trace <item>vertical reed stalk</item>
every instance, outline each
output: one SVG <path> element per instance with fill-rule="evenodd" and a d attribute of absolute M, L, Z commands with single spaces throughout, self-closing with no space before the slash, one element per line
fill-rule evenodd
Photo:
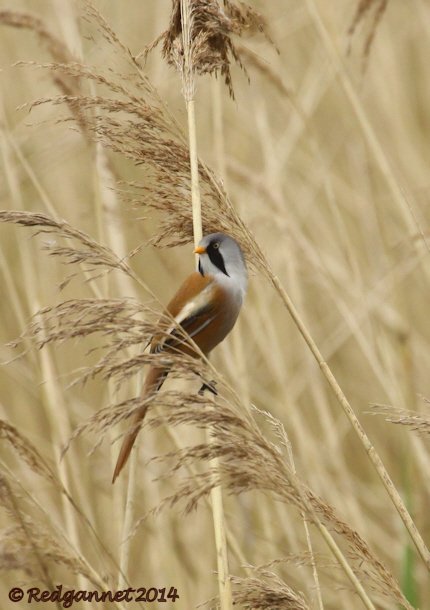
<path fill-rule="evenodd" d="M 187 109 L 188 131 L 190 158 L 191 184 L 191 196 L 193 219 L 193 233 L 195 246 L 197 246 L 202 237 L 202 225 L 201 204 L 199 182 L 195 111 L 195 88 L 193 64 L 191 54 L 191 19 L 190 4 L 188 0 L 181 0 L 181 12 L 182 32 L 184 55 L 183 80 L 183 93 Z M 198 254 L 195 259 L 198 260 Z"/>
<path fill-rule="evenodd" d="M 195 90 L 194 74 L 192 58 L 191 32 L 192 18 L 189 0 L 181 0 L 182 39 L 184 52 L 183 87 L 184 96 L 187 108 L 191 179 L 191 197 L 193 217 L 193 228 L 194 242 L 196 247 L 202 236 L 202 219 L 199 183 L 195 109 L 195 102 L 194 98 Z M 221 486 L 217 485 L 211 491 L 211 501 L 215 538 L 217 562 L 217 571 L 221 610 L 232 610 L 232 593 L 229 575 L 227 545 L 225 529 L 222 493 Z M 209 465 L 217 472 L 219 464 L 219 458 L 214 458 Z M 212 438 L 208 429 L 206 432 L 208 444 L 212 442 Z"/>
<path fill-rule="evenodd" d="M 190 156 L 191 182 L 191 192 L 193 215 L 193 228 L 194 242 L 196 247 L 202 237 L 202 226 L 201 205 L 198 172 L 197 142 L 196 137 L 195 110 L 195 103 L 193 99 L 186 101 L 187 109 Z"/>
<path fill-rule="evenodd" d="M 224 516 L 222 492 L 222 488 L 219 484 L 211 490 L 211 501 L 217 557 L 218 572 L 217 570 L 220 599 L 220 604 L 221 610 L 233 610 L 231 584 L 229 576 L 229 572 L 227 543 Z M 219 462 L 219 458 L 217 457 L 211 461 L 211 467 L 217 469 Z M 212 442 L 212 438 L 209 429 L 206 430 L 208 444 Z"/>

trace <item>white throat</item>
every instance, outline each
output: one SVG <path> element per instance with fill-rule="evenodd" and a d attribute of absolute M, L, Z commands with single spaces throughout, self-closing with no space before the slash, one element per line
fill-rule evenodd
<path fill-rule="evenodd" d="M 205 254 L 200 257 L 201 268 L 205 276 L 208 275 L 212 276 L 216 282 L 217 282 L 242 302 L 244 299 L 246 294 L 248 281 L 246 268 L 244 264 L 241 260 L 233 261 L 229 260 L 225 261 L 225 267 L 227 274 L 220 270 L 217 266 L 213 264 L 208 255 Z"/>

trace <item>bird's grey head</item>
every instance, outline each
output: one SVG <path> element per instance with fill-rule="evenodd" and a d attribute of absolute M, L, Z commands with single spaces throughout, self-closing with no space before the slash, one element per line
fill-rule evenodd
<path fill-rule="evenodd" d="M 207 235 L 202 238 L 196 251 L 199 253 L 199 272 L 203 275 L 211 274 L 215 276 L 219 279 L 228 281 L 227 278 L 236 284 L 244 297 L 247 286 L 247 270 L 246 265 L 242 251 L 238 243 L 231 237 L 225 234 L 219 232 Z"/>

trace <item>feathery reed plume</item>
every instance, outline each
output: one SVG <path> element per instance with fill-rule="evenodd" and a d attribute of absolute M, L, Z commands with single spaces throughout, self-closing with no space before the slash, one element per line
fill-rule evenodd
<path fill-rule="evenodd" d="M 246 3 L 229 0 L 224 0 L 223 6 L 216 0 L 190 0 L 190 31 L 189 36 L 190 44 L 186 50 L 183 39 L 183 26 L 180 0 L 172 0 L 172 10 L 168 29 L 156 38 L 142 53 L 145 56 L 160 43 L 162 43 L 162 53 L 166 60 L 180 72 L 184 80 L 184 94 L 186 98 L 193 94 L 194 86 L 191 77 L 190 69 L 197 74 L 221 74 L 232 98 L 234 94 L 230 65 L 232 60 L 238 63 L 240 67 L 244 69 L 240 57 L 233 39 L 233 35 L 242 36 L 245 32 L 260 31 L 270 40 L 267 29 L 267 25 L 262 15 Z"/>
<path fill-rule="evenodd" d="M 1 536 L 2 555 L 4 559 L 3 568 L 15 569 L 19 568 L 37 578 L 43 578 L 42 574 L 37 574 L 37 563 L 43 560 L 49 566 L 61 565 L 73 574 L 80 574 L 96 585 L 100 584 L 99 580 L 94 581 L 91 573 L 80 559 L 68 553 L 64 549 L 52 535 L 52 534 L 41 526 L 39 521 L 36 523 L 27 517 L 25 527 L 19 526 L 8 528 Z M 31 530 L 31 539 L 27 536 Z"/>
<path fill-rule="evenodd" d="M 13 454 L 35 474 L 43 478 L 52 485 L 55 490 L 64 496 L 73 508 L 81 521 L 96 541 L 103 553 L 110 561 L 116 570 L 118 569 L 117 563 L 110 553 L 87 517 L 82 511 L 72 496 L 64 486 L 54 469 L 41 454 L 39 450 L 13 425 L 0 419 L 0 440 L 7 442 Z M 4 485 L 8 484 L 6 473 L 5 475 Z M 13 504 L 17 510 L 18 505 Z"/>
<path fill-rule="evenodd" d="M 167 366 L 172 368 L 172 376 L 199 373 L 202 377 L 205 370 L 205 363 L 197 361 L 192 357 L 175 350 L 174 344 L 171 352 L 128 354 L 127 348 L 148 344 L 154 336 L 171 339 L 172 318 L 165 313 L 159 320 L 155 319 L 156 314 L 152 308 L 135 302 L 131 299 L 72 299 L 59 304 L 41 309 L 17 341 L 11 343 L 11 347 L 16 347 L 26 338 L 31 338 L 39 349 L 50 343 L 60 343 L 79 337 L 83 339 L 92 335 L 96 335 L 105 341 L 96 350 L 103 352 L 96 363 L 80 370 L 76 381 L 84 382 L 97 376 L 106 381 L 110 380 L 114 381 L 118 389 L 133 376 L 138 374 L 144 365 Z M 184 330 L 179 327 L 176 333 L 178 344 L 187 342 L 188 338 Z M 144 316 L 144 320 L 136 316 Z M 197 349 L 190 345 L 191 350 Z"/>
<path fill-rule="evenodd" d="M 214 403 L 208 402 L 202 407 L 202 398 L 192 395 L 181 394 L 172 396 L 164 395 L 158 409 L 159 415 L 151 415 L 147 422 L 148 426 L 191 424 L 196 427 L 211 430 L 212 441 L 173 451 L 152 459 L 166 464 L 166 470 L 161 478 L 170 477 L 188 463 L 210 462 L 217 456 L 219 466 L 198 474 L 191 478 L 184 478 L 175 491 L 164 499 L 153 511 L 157 513 L 167 506 L 183 505 L 185 513 L 194 510 L 202 498 L 208 495 L 213 487 L 222 483 L 223 487 L 232 494 L 239 495 L 247 491 L 258 490 L 271 494 L 280 501 L 293 506 L 305 515 L 308 520 L 316 525 L 321 521 L 325 526 L 338 535 L 347 546 L 356 572 L 365 574 L 367 585 L 389 600 L 401 604 L 405 608 L 412 610 L 392 574 L 374 554 L 365 540 L 343 520 L 338 517 L 335 509 L 315 494 L 290 468 L 285 453 L 285 434 L 281 423 L 268 414 L 260 412 L 263 417 L 267 417 L 282 445 L 276 444 L 265 436 L 253 418 L 240 404 L 232 403 L 218 396 Z"/>
<path fill-rule="evenodd" d="M 389 405 L 374 404 L 371 405 L 373 414 L 385 416 L 384 417 L 387 422 L 405 426 L 414 432 L 425 435 L 430 434 L 430 415 L 423 413 L 419 413 L 415 411 L 400 408 Z"/>
<path fill-rule="evenodd" d="M 51 482 L 57 482 L 51 467 L 46 462 L 35 447 L 12 425 L 0 419 L 0 439 L 7 442 L 20 459 L 36 474 L 41 476 Z"/>
<path fill-rule="evenodd" d="M 191 242 L 193 224 L 191 207 L 183 204 L 191 195 L 188 139 L 174 118 L 166 108 L 152 85 L 137 65 L 135 59 L 100 14 L 90 3 L 86 3 L 88 24 L 95 24 L 106 41 L 120 51 L 129 68 L 130 72 L 117 74 L 73 61 L 38 64 L 34 62 L 20 62 L 20 65 L 46 69 L 51 73 L 86 80 L 105 91 L 104 95 L 69 94 L 44 98 L 27 105 L 31 109 L 43 104 L 65 105 L 71 110 L 73 119 L 79 118 L 85 122 L 86 135 L 95 139 L 105 147 L 128 159 L 136 166 L 143 179 L 122 182 L 122 187 L 118 192 L 126 202 L 152 209 L 159 214 L 159 230 L 151 239 L 152 243 L 169 247 Z M 205 233 L 221 231 L 233 236 L 241 245 L 250 265 L 262 269 L 266 264 L 263 254 L 248 228 L 236 212 L 223 188 L 211 170 L 199 160 L 198 168 L 201 196 L 205 203 L 205 212 L 201 227 Z M 241 5 L 237 19 L 243 21 L 249 10 Z M 93 120 L 92 112 L 97 111 L 97 121 Z"/>
<path fill-rule="evenodd" d="M 36 33 L 39 37 L 42 43 L 46 45 L 49 52 L 58 62 L 65 63 L 69 60 L 70 54 L 63 42 L 51 32 L 47 28 L 43 20 L 33 14 L 15 11 L 8 9 L 0 10 L 0 24 L 22 29 L 27 29 Z"/>
<path fill-rule="evenodd" d="M 349 28 L 348 33 L 351 38 L 354 34 L 359 23 L 364 20 L 367 14 L 374 8 L 374 12 L 368 33 L 367 34 L 363 48 L 363 53 L 364 67 L 365 67 L 369 57 L 373 41 L 379 24 L 386 10 L 388 4 L 388 0 L 359 0 L 353 19 Z"/>
<path fill-rule="evenodd" d="M 310 607 L 302 593 L 296 591 L 280 579 L 275 573 L 263 568 L 255 568 L 256 576 L 243 578 L 232 576 L 232 583 L 234 586 L 234 603 L 242 607 L 257 610 L 309 610 Z"/>
<path fill-rule="evenodd" d="M 38 229 L 35 235 L 41 234 L 54 235 L 65 240 L 72 245 L 61 246 L 54 240 L 48 240 L 43 247 L 53 256 L 59 256 L 66 264 L 83 264 L 90 271 L 98 270 L 104 268 L 109 271 L 115 269 L 131 276 L 131 270 L 124 260 L 119 259 L 112 250 L 98 243 L 87 234 L 73 227 L 64 221 L 58 221 L 44 214 L 21 211 L 0 211 L 0 222 L 12 223 L 25 227 L 37 227 Z M 66 286 L 74 275 L 67 278 L 61 283 L 61 287 Z M 101 275 L 94 275 L 89 279 L 94 279 Z"/>
<path fill-rule="evenodd" d="M 79 554 L 72 548 L 67 539 L 59 530 L 52 527 L 47 523 L 43 523 L 40 514 L 37 523 L 30 513 L 30 504 L 37 508 L 33 499 L 29 495 L 25 496 L 15 483 L 5 474 L 0 474 L 0 504 L 15 523 L 15 525 L 7 529 L 1 536 L 1 551 L 0 556 L 3 561 L 3 567 L 7 569 L 14 569 L 18 566 L 33 577 L 39 578 L 47 584 L 52 586 L 50 571 L 56 564 L 62 565 L 75 574 L 79 574 L 83 576 L 96 586 L 103 586 L 103 580 Z"/>
<path fill-rule="evenodd" d="M 352 39 L 358 26 L 361 22 L 365 22 L 366 16 L 374 10 L 373 15 L 370 19 L 370 22 L 363 46 L 362 57 L 362 72 L 365 72 L 369 61 L 370 53 L 375 37 L 377 31 L 388 5 L 388 0 L 359 0 L 356 8 L 355 13 L 348 30 L 349 43 L 348 44 L 348 52 L 351 52 Z"/>
<path fill-rule="evenodd" d="M 287 87 L 283 81 L 282 75 L 269 62 L 264 60 L 261 56 L 254 52 L 248 46 L 241 44 L 237 44 L 237 50 L 242 62 L 253 68 L 261 75 L 271 82 L 281 95 L 285 95 L 289 99 L 292 95 L 292 91 Z"/>
<path fill-rule="evenodd" d="M 53 60 L 61 64 L 74 63 L 76 60 L 62 40 L 53 34 L 47 27 L 43 20 L 33 14 L 10 10 L 0 10 L 0 25 L 8 26 L 23 29 L 27 29 L 35 33 L 43 45 L 45 45 Z M 56 71 L 51 72 L 52 80 L 64 95 L 75 97 L 82 93 L 80 80 L 80 76 L 66 75 Z M 70 110 L 75 114 L 75 118 L 84 135 L 87 129 L 87 120 L 79 111 L 76 107 L 70 106 Z"/>
<path fill-rule="evenodd" d="M 117 391 L 146 365 L 154 365 L 171 369 L 171 378 L 180 375 L 184 377 L 197 374 L 207 380 L 206 364 L 179 352 L 175 353 L 175 343 L 171 352 L 128 354 L 129 348 L 148 344 L 154 336 L 171 340 L 172 318 L 166 313 L 157 320 L 152 306 L 143 305 L 131 299 L 71 299 L 54 306 L 45 307 L 39 311 L 18 340 L 9 344 L 16 348 L 25 338 L 31 338 L 37 347 L 41 348 L 48 344 L 62 343 L 68 340 L 78 338 L 82 339 L 95 335 L 102 336 L 106 342 L 99 349 L 103 353 L 95 364 L 81 369 L 75 381 L 85 382 L 96 377 L 114 382 Z M 0 221 L 10 222 L 29 227 L 38 227 L 38 233 L 53 233 L 63 238 L 75 240 L 77 246 L 67 248 L 50 243 L 47 247 L 51 254 L 61 257 L 71 264 L 85 262 L 89 268 L 104 267 L 108 269 L 118 269 L 133 277 L 130 268 L 108 248 L 100 245 L 84 233 L 63 222 L 58 222 L 45 215 L 20 212 L 0 212 Z M 129 417 L 136 408 L 150 406 L 151 401 L 138 398 L 121 402 L 119 406 L 123 416 L 110 416 L 115 407 L 111 406 L 108 419 L 111 425 Z M 189 337 L 182 328 L 178 327 L 175 333 L 178 346 L 188 341 Z M 79 426 L 72 439 L 95 424 L 92 418 L 88 425 Z M 102 424 L 106 429 L 106 417 Z M 63 451 L 69 446 L 70 440 Z"/>
<path fill-rule="evenodd" d="M 86 117 L 91 109 L 97 108 L 98 117 L 96 122 L 89 122 L 88 128 L 93 137 L 107 148 L 133 162 L 142 176 L 142 180 L 123 181 L 120 194 L 127 202 L 155 210 L 161 215 L 159 231 L 150 241 L 156 245 L 173 246 L 189 243 L 192 239 L 192 208 L 184 203 L 190 196 L 190 171 L 189 150 L 183 134 L 149 87 L 138 75 L 123 75 L 117 80 L 110 73 L 106 76 L 92 68 L 78 64 L 46 64 L 40 67 L 88 79 L 107 90 L 111 97 L 101 96 L 60 96 L 41 99 L 31 104 L 32 109 L 41 104 L 67 105 Z M 220 230 L 231 235 L 240 243 L 251 264 L 261 266 L 262 256 L 250 234 L 234 209 L 217 180 L 208 168 L 199 163 L 199 173 L 202 196 L 205 201 L 205 216 L 203 220 L 203 232 L 208 233 Z"/>

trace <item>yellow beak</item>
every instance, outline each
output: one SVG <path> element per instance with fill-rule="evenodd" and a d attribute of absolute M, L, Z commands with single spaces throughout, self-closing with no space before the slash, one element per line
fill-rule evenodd
<path fill-rule="evenodd" d="M 206 252 L 206 248 L 203 247 L 203 246 L 199 246 L 195 248 L 194 251 L 195 254 L 202 254 Z"/>

